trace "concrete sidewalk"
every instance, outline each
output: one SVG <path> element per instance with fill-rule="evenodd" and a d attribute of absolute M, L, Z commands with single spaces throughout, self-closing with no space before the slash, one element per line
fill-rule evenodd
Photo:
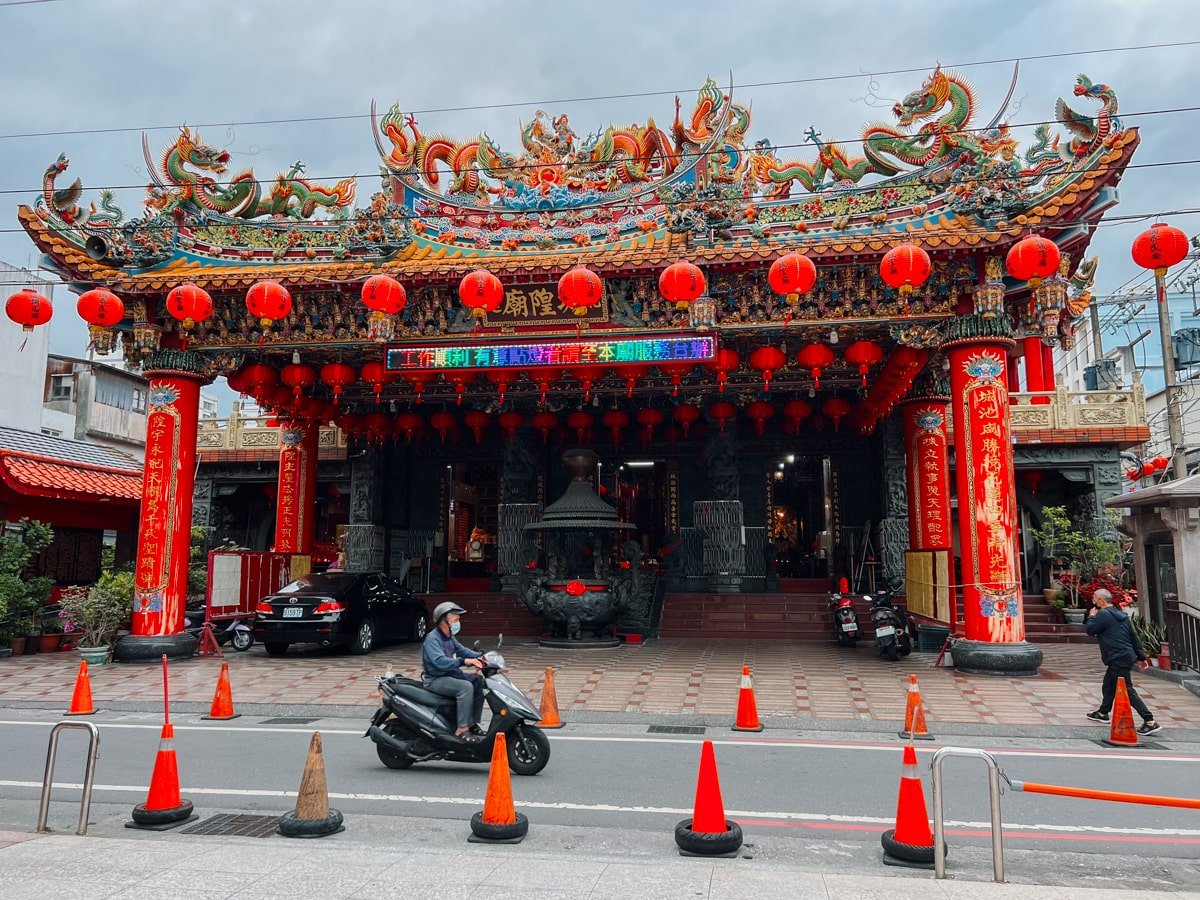
<path fill-rule="evenodd" d="M 788 641 L 664 640 L 607 650 L 558 651 L 539 648 L 533 641 L 506 641 L 503 650 L 513 681 L 535 699 L 540 697 L 545 668 L 553 666 L 560 709 L 566 721 L 594 721 L 603 716 L 678 716 L 733 717 L 742 665 L 752 666 L 760 716 L 813 722 L 868 725 L 902 720 L 909 672 L 917 674 L 929 720 L 943 725 L 1060 728 L 1087 725 L 1084 714 L 1099 705 L 1103 671 L 1096 646 L 1044 645 L 1045 663 L 1038 677 L 1020 679 L 962 675 L 951 669 L 934 668 L 935 654 L 915 653 L 895 664 L 879 657 L 870 644 L 852 650 L 831 645 Z M 245 653 L 227 652 L 235 704 L 252 708 L 321 706 L 370 707 L 377 702 L 375 677 L 388 668 L 414 677 L 419 671 L 419 646 L 405 644 L 382 648 L 363 658 L 312 649 L 293 650 L 281 658 L 268 657 L 259 645 Z M 79 662 L 76 653 L 53 653 L 0 660 L 0 704 L 32 704 L 66 709 Z M 156 666 L 111 665 L 91 670 L 93 694 L 98 703 L 161 703 L 161 681 Z M 1135 673 L 1135 685 L 1167 730 L 1200 729 L 1200 700 L 1178 684 Z M 173 701 L 210 704 L 220 661 L 196 659 L 171 666 Z"/>

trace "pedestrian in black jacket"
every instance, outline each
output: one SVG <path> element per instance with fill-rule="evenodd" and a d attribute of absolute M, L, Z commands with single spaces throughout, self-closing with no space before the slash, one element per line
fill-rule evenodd
<path fill-rule="evenodd" d="M 1134 688 L 1130 677 L 1135 661 L 1142 670 L 1147 667 L 1146 659 L 1128 615 L 1113 604 L 1111 593 L 1105 589 L 1097 589 L 1093 597 L 1093 605 L 1086 623 L 1087 634 L 1098 638 L 1102 661 L 1107 667 L 1103 683 L 1101 708 L 1086 715 L 1092 721 L 1109 722 L 1118 680 L 1124 678 L 1130 703 L 1143 719 L 1143 725 L 1137 729 L 1140 735 L 1150 735 L 1162 730 Z"/>

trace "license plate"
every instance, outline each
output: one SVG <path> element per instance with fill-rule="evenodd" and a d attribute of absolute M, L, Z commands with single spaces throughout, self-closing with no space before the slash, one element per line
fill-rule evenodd
<path fill-rule="evenodd" d="M 876 629 L 876 636 L 879 637 L 892 636 L 897 632 L 893 626 L 884 626 Z"/>
<path fill-rule="evenodd" d="M 285 607 L 281 615 L 285 618 L 301 618 L 303 614 L 303 609 L 299 607 Z"/>
<path fill-rule="evenodd" d="M 853 623 L 844 623 L 841 625 L 841 629 L 846 632 L 851 632 L 857 630 L 857 625 Z"/>

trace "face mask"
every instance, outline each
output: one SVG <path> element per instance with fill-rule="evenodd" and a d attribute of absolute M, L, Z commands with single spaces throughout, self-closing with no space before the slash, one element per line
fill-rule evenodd
<path fill-rule="evenodd" d="M 460 632 L 461 626 L 461 622 L 455 622 L 450 624 L 450 631 L 451 635 L 456 635 Z"/>

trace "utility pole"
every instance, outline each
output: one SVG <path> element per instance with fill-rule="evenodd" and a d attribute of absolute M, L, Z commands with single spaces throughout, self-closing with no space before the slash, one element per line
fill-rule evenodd
<path fill-rule="evenodd" d="M 1160 333 L 1162 345 L 1165 398 L 1174 477 L 1177 481 L 1187 476 L 1187 464 L 1182 419 L 1176 382 L 1176 372 L 1174 362 L 1170 316 L 1167 300 L 1165 278 L 1165 269 L 1157 269 L 1155 275 Z"/>
<path fill-rule="evenodd" d="M 1102 340 L 1098 307 L 1096 302 L 1089 303 L 1090 323 L 1090 327 L 1093 349 L 1094 365 L 1098 367 L 1103 357 L 1103 353 Z"/>

